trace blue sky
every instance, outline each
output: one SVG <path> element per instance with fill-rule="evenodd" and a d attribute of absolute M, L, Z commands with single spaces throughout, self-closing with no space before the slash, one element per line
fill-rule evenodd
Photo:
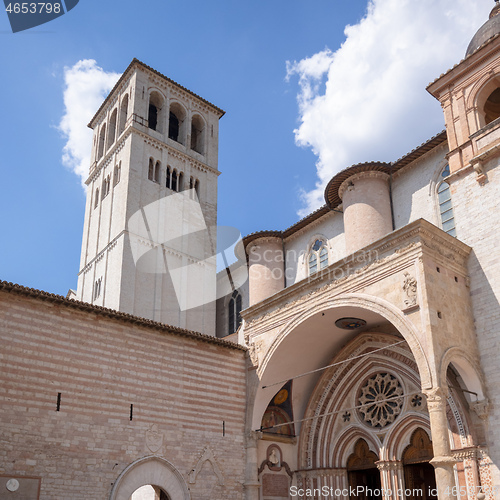
<path fill-rule="evenodd" d="M 135 57 L 227 111 L 220 123 L 219 166 L 219 224 L 237 227 L 244 234 L 262 229 L 284 229 L 321 202 L 322 185 L 337 171 L 359 161 L 396 159 L 443 128 L 440 106 L 425 90 L 425 84 L 460 60 L 473 33 L 485 21 L 494 1 L 438 0 L 373 0 L 348 0 L 198 1 L 173 2 L 169 0 L 119 1 L 81 0 L 71 12 L 47 24 L 12 35 L 5 11 L 0 14 L 0 60 L 2 71 L 0 185 L 1 232 L 0 279 L 61 294 L 76 286 L 86 197 L 79 176 L 61 162 L 67 139 L 58 127 L 64 114 L 65 68 L 72 68 L 78 61 L 92 59 L 106 72 L 121 73 Z"/>

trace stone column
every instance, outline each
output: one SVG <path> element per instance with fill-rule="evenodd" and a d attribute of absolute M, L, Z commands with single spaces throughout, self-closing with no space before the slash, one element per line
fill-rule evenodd
<path fill-rule="evenodd" d="M 346 469 L 337 469 L 334 473 L 334 486 L 335 490 L 340 490 L 340 492 L 348 492 L 349 486 L 348 477 L 348 473 Z M 342 500 L 348 500 L 350 495 L 344 495 L 342 494 L 335 498 Z"/>
<path fill-rule="evenodd" d="M 258 446 L 258 442 L 262 436 L 262 433 L 253 431 L 246 435 L 246 465 L 244 489 L 245 491 L 245 500 L 259 500 L 260 483 L 258 477 L 258 455 L 257 450 Z"/>
<path fill-rule="evenodd" d="M 446 412 L 446 400 L 449 390 L 439 387 L 424 391 L 427 401 L 430 420 L 434 457 L 430 463 L 435 467 L 436 482 L 439 500 L 451 500 L 457 498 L 453 493 L 453 489 L 456 485 L 454 471 L 454 465 L 457 461 L 452 455 L 449 441 L 448 424 Z"/>
<path fill-rule="evenodd" d="M 405 500 L 404 491 L 404 480 L 403 465 L 401 461 L 378 461 L 376 464 L 381 474 L 381 484 L 384 491 L 384 500 Z M 399 490 L 403 494 L 397 495 Z"/>

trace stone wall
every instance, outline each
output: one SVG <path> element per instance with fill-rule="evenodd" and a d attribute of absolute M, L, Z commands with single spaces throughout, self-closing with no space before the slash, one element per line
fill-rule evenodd
<path fill-rule="evenodd" d="M 37 478 L 41 478 L 40 499 L 109 499 L 112 486 L 125 468 L 143 457 L 154 455 L 169 462 L 182 476 L 194 499 L 209 498 L 241 499 L 243 495 L 245 384 L 245 351 L 237 345 L 54 296 L 1 282 L 0 291 L 1 344 L 0 397 L 0 475 L 4 479 L 17 478 L 21 486 L 28 480 L 30 491 L 36 490 Z M 20 498 L 13 492 L 9 498 Z"/>
<path fill-rule="evenodd" d="M 500 209 L 500 167 L 492 165 L 486 172 L 488 180 L 482 185 L 477 182 L 474 173 L 453 179 L 451 183 L 452 196 L 457 232 L 457 238 L 471 246 L 473 250 L 469 260 L 470 290 L 474 319 L 481 359 L 482 368 L 484 373 L 490 402 L 488 438 L 491 457 L 496 466 L 498 485 L 500 481 L 500 419 L 500 367 L 499 363 L 500 349 L 499 339 L 500 307 L 500 259 L 499 255 L 500 237 L 498 231 L 498 224 Z"/>

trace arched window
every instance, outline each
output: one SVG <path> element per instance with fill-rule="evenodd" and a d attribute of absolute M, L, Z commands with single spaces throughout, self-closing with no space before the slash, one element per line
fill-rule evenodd
<path fill-rule="evenodd" d="M 128 95 L 127 93 L 123 98 L 122 103 L 120 109 L 120 122 L 119 133 L 121 134 L 125 129 L 128 116 L 128 104 L 129 100 Z"/>
<path fill-rule="evenodd" d="M 173 102 L 170 108 L 169 117 L 169 126 L 168 137 L 173 140 L 182 144 L 186 143 L 185 142 L 185 137 L 184 126 L 185 118 L 186 114 L 183 108 L 180 104 Z"/>
<path fill-rule="evenodd" d="M 148 179 L 152 181 L 154 181 L 154 162 L 153 158 L 150 158 L 149 160 L 148 175 Z"/>
<path fill-rule="evenodd" d="M 179 131 L 179 120 L 175 114 L 171 110 L 169 117 L 169 138 L 175 141 L 178 141 Z"/>
<path fill-rule="evenodd" d="M 171 188 L 173 191 L 177 191 L 178 189 L 177 175 L 177 171 L 174 169 L 172 173 Z"/>
<path fill-rule="evenodd" d="M 486 125 L 490 123 L 500 117 L 500 88 L 497 88 L 490 94 L 485 103 L 484 107 L 485 121 Z"/>
<path fill-rule="evenodd" d="M 102 277 L 95 281 L 94 286 L 94 300 L 98 298 L 101 294 L 102 278 Z"/>
<path fill-rule="evenodd" d="M 191 123 L 191 149 L 203 155 L 204 143 L 204 137 L 205 125 L 203 119 L 198 115 L 193 115 Z"/>
<path fill-rule="evenodd" d="M 236 289 L 232 295 L 228 307 L 228 333 L 229 335 L 236 332 L 239 327 L 241 323 L 241 315 L 240 315 L 242 308 L 242 296 Z"/>
<path fill-rule="evenodd" d="M 98 155 L 97 160 L 101 159 L 104 153 L 105 140 L 106 130 L 106 126 L 104 123 L 103 125 L 100 132 L 98 146 Z"/>
<path fill-rule="evenodd" d="M 318 270 L 322 270 L 328 266 L 328 249 L 324 241 L 317 239 L 311 248 L 308 261 L 309 275 L 315 274 Z"/>
<path fill-rule="evenodd" d="M 162 131 L 162 116 L 163 99 L 161 95 L 157 92 L 153 91 L 150 95 L 148 111 L 148 127 L 153 130 L 157 131 L 161 133 Z"/>
<path fill-rule="evenodd" d="M 160 182 L 160 173 L 161 165 L 159 161 L 157 161 L 155 165 L 154 176 L 154 181 L 158 183 Z"/>
<path fill-rule="evenodd" d="M 99 188 L 96 188 L 95 193 L 94 209 L 95 207 L 96 209 L 99 203 L 99 192 L 100 194 Z"/>
<path fill-rule="evenodd" d="M 178 190 L 179 192 L 183 190 L 183 177 L 184 177 L 182 172 L 179 172 L 178 179 Z"/>
<path fill-rule="evenodd" d="M 110 185 L 111 181 L 110 176 L 109 174 L 107 177 L 103 179 L 102 188 L 102 192 L 101 194 L 103 200 L 109 193 L 110 191 Z"/>
<path fill-rule="evenodd" d="M 166 187 L 170 189 L 171 187 L 171 170 L 169 166 L 167 166 L 166 173 Z"/>
<path fill-rule="evenodd" d="M 443 180 L 438 184 L 437 191 L 442 229 L 452 236 L 456 237 L 456 233 L 454 217 L 451 196 L 451 192 L 449 184 L 444 180 Z M 442 170 L 441 176 L 443 179 L 450 175 L 449 164 Z"/>
<path fill-rule="evenodd" d="M 115 165 L 114 169 L 113 182 L 113 186 L 116 186 L 120 180 L 121 174 L 121 161 L 119 164 Z"/>
<path fill-rule="evenodd" d="M 112 113 L 111 118 L 109 124 L 108 136 L 107 147 L 108 148 L 114 143 L 115 139 L 116 130 L 117 116 L 117 109 L 115 109 Z"/>

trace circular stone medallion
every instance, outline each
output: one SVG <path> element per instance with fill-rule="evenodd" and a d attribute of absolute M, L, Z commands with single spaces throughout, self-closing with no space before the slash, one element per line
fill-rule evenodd
<path fill-rule="evenodd" d="M 13 492 L 17 491 L 18 490 L 20 485 L 18 480 L 11 478 L 13 479 L 9 479 L 6 483 L 6 487 L 8 491 Z"/>
<path fill-rule="evenodd" d="M 358 399 L 359 404 L 363 406 L 359 410 L 364 422 L 373 427 L 382 428 L 392 423 L 401 412 L 403 404 L 403 398 L 398 396 L 403 396 L 403 389 L 397 378 L 387 373 L 378 373 L 370 378 L 361 389 L 361 394 Z"/>

